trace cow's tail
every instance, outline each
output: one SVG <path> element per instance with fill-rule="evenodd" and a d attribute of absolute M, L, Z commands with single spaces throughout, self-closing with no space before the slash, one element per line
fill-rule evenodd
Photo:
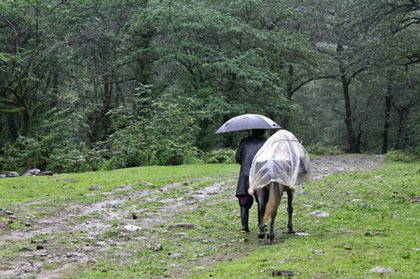
<path fill-rule="evenodd" d="M 266 210 L 263 219 L 263 224 L 267 222 L 268 217 L 275 215 L 277 212 L 278 207 L 281 201 L 282 196 L 284 189 L 285 186 L 274 182 L 271 182 L 269 186 L 269 198 L 268 202 L 266 206 Z"/>

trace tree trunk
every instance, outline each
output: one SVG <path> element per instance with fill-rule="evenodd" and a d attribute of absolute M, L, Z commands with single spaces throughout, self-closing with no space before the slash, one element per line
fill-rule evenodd
<path fill-rule="evenodd" d="M 293 64 L 289 64 L 288 69 L 288 78 L 286 90 L 287 90 L 287 99 L 291 101 L 292 100 L 293 92 L 293 83 L 294 69 Z M 289 128 L 290 122 L 290 109 L 288 109 L 287 108 L 286 113 L 283 117 L 282 124 L 282 128 L 287 129 Z"/>
<path fill-rule="evenodd" d="M 288 74 L 287 91 L 287 97 L 290 101 L 292 99 L 293 91 L 293 85 L 294 69 L 293 64 L 289 64 L 288 70 Z"/>
<path fill-rule="evenodd" d="M 360 147 L 360 137 L 356 137 L 353 128 L 351 104 L 349 92 L 349 83 L 347 79 L 345 74 L 342 74 L 341 77 L 342 86 L 344 98 L 345 106 L 345 116 L 344 120 L 346 127 L 347 134 L 347 138 L 349 145 L 349 152 L 352 153 L 359 153 L 361 152 Z M 342 66 L 340 66 L 340 72 L 343 73 L 342 68 Z"/>
<path fill-rule="evenodd" d="M 398 133 L 397 142 L 395 148 L 398 149 L 403 149 L 404 147 L 403 145 L 405 144 L 406 138 L 404 135 L 406 131 L 405 130 L 405 125 L 406 119 L 408 115 L 408 110 L 405 108 L 400 108 L 402 109 L 398 110 L 399 116 L 399 122 Z"/>
<path fill-rule="evenodd" d="M 13 139 L 13 142 L 15 142 L 19 135 L 18 132 L 18 128 L 17 130 L 16 124 L 12 115 L 7 115 L 9 116 L 6 116 L 10 132 Z"/>
<path fill-rule="evenodd" d="M 106 140 L 107 134 L 108 136 L 108 131 L 110 124 L 110 119 L 108 115 L 107 114 L 111 108 L 112 97 L 112 93 L 113 83 L 108 82 L 107 78 L 104 82 L 104 101 L 103 106 L 101 110 L 101 114 L 102 122 L 101 120 L 102 125 L 103 133 L 101 140 Z"/>
<path fill-rule="evenodd" d="M 356 137 L 353 128 L 352 117 L 351 104 L 349 92 L 349 88 L 350 80 L 347 78 L 346 73 L 344 66 L 340 61 L 339 67 L 340 77 L 342 85 L 343 92 L 345 105 L 345 117 L 344 121 L 346 126 L 347 135 L 347 139 L 349 144 L 349 153 L 361 153 L 360 146 L 360 142 L 361 136 Z M 343 52 L 343 46 L 338 43 L 337 46 L 337 54 Z"/>
<path fill-rule="evenodd" d="M 385 113 L 384 124 L 383 139 L 382 154 L 386 154 L 388 149 L 388 133 L 390 126 L 390 122 L 389 124 L 391 110 L 392 104 L 392 90 L 391 79 L 389 79 L 388 84 L 387 93 L 385 97 Z"/>
<path fill-rule="evenodd" d="M 29 131 L 31 126 L 32 118 L 30 114 L 26 109 L 23 113 L 23 119 L 21 127 L 20 136 L 26 137 L 27 135 L 28 137 Z"/>

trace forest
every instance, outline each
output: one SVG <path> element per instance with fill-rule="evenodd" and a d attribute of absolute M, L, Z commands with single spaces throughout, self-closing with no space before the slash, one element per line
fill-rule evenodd
<path fill-rule="evenodd" d="M 174 165 L 201 162 L 225 162 L 230 160 L 243 133 L 215 135 L 216 129 L 230 118 L 247 112 L 266 115 L 295 134 L 312 153 L 359 153 L 390 154 L 403 160 L 420 158 L 420 0 L 408 0 L 172 0 L 1 0 L 0 5 L 0 171 L 23 171 L 34 167 L 55 172 L 77 172 L 113 169 L 149 165 Z"/>

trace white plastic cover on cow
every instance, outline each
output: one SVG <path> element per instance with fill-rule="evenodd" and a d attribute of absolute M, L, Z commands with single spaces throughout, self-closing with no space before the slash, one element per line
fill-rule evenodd
<path fill-rule="evenodd" d="M 256 189 L 264 187 L 268 185 L 272 182 L 276 182 L 294 189 L 295 185 L 310 181 L 312 180 L 312 169 L 309 157 L 307 152 L 292 133 L 286 130 L 280 130 L 273 135 L 267 140 L 254 157 L 250 171 L 249 182 L 249 194 L 253 195 Z"/>

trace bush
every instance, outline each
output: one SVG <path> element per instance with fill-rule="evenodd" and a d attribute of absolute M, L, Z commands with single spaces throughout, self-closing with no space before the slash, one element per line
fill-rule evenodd
<path fill-rule="evenodd" d="M 338 146 L 322 145 L 312 145 L 314 146 L 310 146 L 306 147 L 306 150 L 310 153 L 317 155 L 332 155 L 343 154 L 344 152 Z"/>
<path fill-rule="evenodd" d="M 183 164 L 198 164 L 203 163 L 203 159 L 202 158 L 204 154 L 201 150 L 199 150 L 195 147 L 191 147 L 185 152 Z"/>
<path fill-rule="evenodd" d="M 402 162 L 409 163 L 413 162 L 420 161 L 420 147 L 416 147 L 418 148 L 414 148 L 405 150 L 392 150 L 387 153 L 387 160 L 389 160 L 397 162 Z"/>
<path fill-rule="evenodd" d="M 106 146 L 106 157 L 111 158 L 109 159 L 107 169 L 114 169 L 131 167 L 135 167 L 143 165 L 154 164 L 151 161 L 152 156 L 147 144 L 146 145 L 147 140 L 144 136 L 140 128 L 136 126 L 131 126 L 124 129 L 122 129 L 116 132 L 104 143 Z"/>
<path fill-rule="evenodd" d="M 60 149 L 56 149 L 52 151 L 49 155 L 50 158 L 47 167 L 47 169 L 60 173 L 94 171 L 102 169 L 105 163 L 105 161 L 99 152 L 95 150 L 91 150 L 87 148 L 82 145 L 81 147 L 72 149 L 68 148 Z"/>
<path fill-rule="evenodd" d="M 181 143 L 170 140 L 163 140 L 160 145 L 155 152 L 154 155 L 155 160 L 156 160 L 158 165 L 179 165 L 183 163 L 184 159 L 184 147 Z"/>
<path fill-rule="evenodd" d="M 219 149 L 210 152 L 204 155 L 204 162 L 207 163 L 234 163 L 236 162 L 235 157 L 235 151 L 231 149 Z"/>
<path fill-rule="evenodd" d="M 1 151 L 2 156 L 0 156 L 0 170 L 5 171 L 15 171 L 21 173 L 27 169 L 36 167 L 41 168 L 46 164 L 46 149 L 44 145 L 35 139 L 20 136 L 15 143 L 6 145 L 4 147 Z"/>
<path fill-rule="evenodd" d="M 33 138 L 19 137 L 15 143 L 6 145 L 2 150 L 0 158 L 0 171 L 15 171 L 21 173 L 30 168 L 38 168 L 42 170 L 50 170 L 54 172 L 74 172 L 95 171 L 101 169 L 105 163 L 104 159 L 98 151 L 88 148 L 82 143 L 77 144 L 68 142 L 60 147 L 56 146 L 48 148 L 44 139 L 37 140 Z"/>
<path fill-rule="evenodd" d="M 106 167 L 118 168 L 131 167 L 146 165 L 177 165 L 185 163 L 187 158 L 190 164 L 197 152 L 191 148 L 197 136 L 199 130 L 197 126 L 195 118 L 191 115 L 189 106 L 190 102 L 171 95 L 165 94 L 159 97 L 153 98 L 148 95 L 153 94 L 146 90 L 142 94 L 136 95 L 137 108 L 134 112 L 131 107 L 120 107 L 109 112 L 115 131 L 104 143 L 107 147 L 107 156 L 110 160 Z M 147 106 L 143 103 L 149 103 Z"/>

